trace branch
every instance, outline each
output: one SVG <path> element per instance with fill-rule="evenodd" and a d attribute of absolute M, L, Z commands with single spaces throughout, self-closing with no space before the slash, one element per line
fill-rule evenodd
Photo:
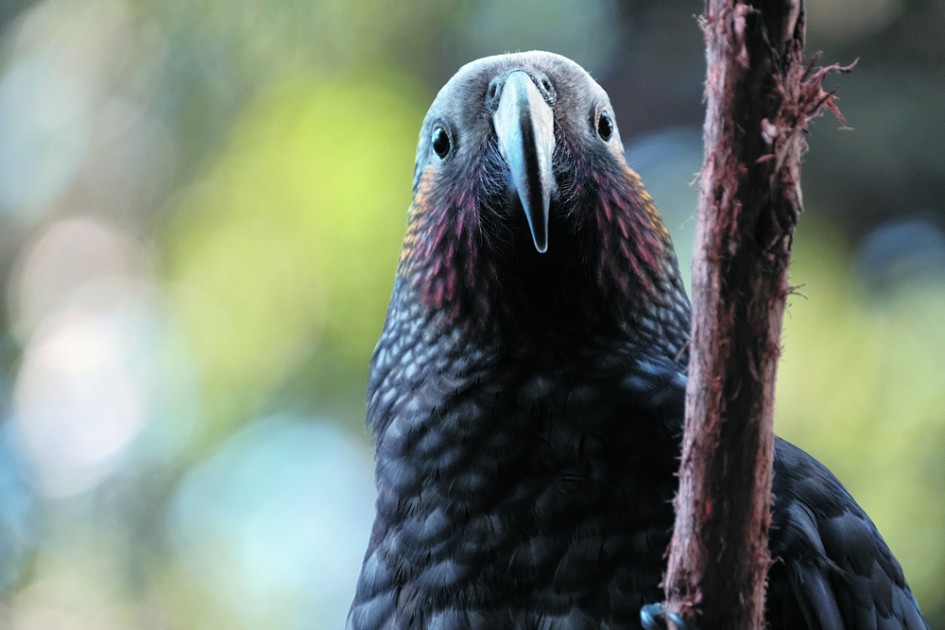
<path fill-rule="evenodd" d="M 768 530 L 770 524 L 774 389 L 783 313 L 789 288 L 787 274 L 794 229 L 801 211 L 800 160 L 806 146 L 802 135 L 810 119 L 825 106 L 836 108 L 821 86 L 824 75 L 836 67 L 812 70 L 804 63 L 804 0 L 707 0 L 704 21 L 707 50 L 707 114 L 704 129 L 705 152 L 692 278 L 694 313 L 679 491 L 675 500 L 676 520 L 665 579 L 667 611 L 697 620 L 702 628 L 764 628 L 764 583 L 769 565 Z"/>

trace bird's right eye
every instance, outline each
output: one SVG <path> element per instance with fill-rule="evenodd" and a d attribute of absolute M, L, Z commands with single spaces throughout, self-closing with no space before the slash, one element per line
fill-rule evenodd
<path fill-rule="evenodd" d="M 442 159 L 446 157 L 450 153 L 451 147 L 451 141 L 448 133 L 445 128 L 441 126 L 437 126 L 433 131 L 432 140 L 432 146 L 435 153 Z"/>
<path fill-rule="evenodd" d="M 605 111 L 600 113 L 597 122 L 597 131 L 598 135 L 604 142 L 608 142 L 612 136 L 613 132 L 613 123 L 609 114 Z"/>

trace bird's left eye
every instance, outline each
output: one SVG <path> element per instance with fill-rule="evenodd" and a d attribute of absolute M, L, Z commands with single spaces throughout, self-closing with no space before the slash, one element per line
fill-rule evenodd
<path fill-rule="evenodd" d="M 432 141 L 432 147 L 436 154 L 442 159 L 448 155 L 451 149 L 451 141 L 448 133 L 443 126 L 438 126 L 433 130 Z"/>
<path fill-rule="evenodd" d="M 597 122 L 597 132 L 600 138 L 605 142 L 609 141 L 613 133 L 613 122 L 609 114 L 605 111 L 600 113 Z"/>

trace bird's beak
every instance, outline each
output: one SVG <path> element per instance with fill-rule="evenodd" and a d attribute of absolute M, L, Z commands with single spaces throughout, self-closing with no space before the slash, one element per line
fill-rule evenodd
<path fill-rule="evenodd" d="M 493 117 L 500 152 L 510 169 L 512 184 L 525 212 L 535 247 L 539 253 L 544 253 L 548 246 L 548 229 L 550 198 L 554 184 L 552 161 L 555 144 L 553 111 L 527 73 L 517 70 L 508 76 L 503 87 L 498 105 Z"/>

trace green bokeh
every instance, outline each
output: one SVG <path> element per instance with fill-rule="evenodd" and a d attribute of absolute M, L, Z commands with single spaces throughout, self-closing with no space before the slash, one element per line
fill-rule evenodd
<path fill-rule="evenodd" d="M 378 71 L 353 78 L 315 83 L 292 79 L 267 93 L 241 117 L 221 158 L 196 185 L 175 198 L 165 241 L 173 308 L 196 356 L 212 417 L 223 423 L 242 420 L 306 363 L 331 362 L 330 369 L 363 383 L 369 357 L 387 306 L 409 199 L 414 145 L 422 110 L 416 102 L 417 85 L 393 72 Z"/>
<path fill-rule="evenodd" d="M 945 441 L 945 373 L 942 369 L 945 344 L 945 285 L 918 280 L 878 299 L 869 295 L 853 273 L 853 259 L 840 234 L 821 220 L 808 216 L 803 219 L 791 272 L 792 283 L 798 286 L 790 300 L 782 337 L 783 353 L 778 375 L 776 432 L 826 463 L 875 522 L 903 566 L 920 602 L 935 601 L 940 595 L 935 577 L 945 565 L 945 547 L 938 541 L 945 528 L 945 504 L 929 499 L 945 478 L 945 463 L 939 450 Z"/>

